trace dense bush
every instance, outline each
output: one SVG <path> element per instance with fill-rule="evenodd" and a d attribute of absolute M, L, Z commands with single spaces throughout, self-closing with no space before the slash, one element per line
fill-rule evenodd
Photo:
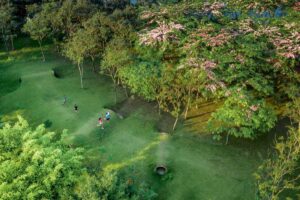
<path fill-rule="evenodd" d="M 53 132 L 49 132 L 41 125 L 34 129 L 22 118 L 20 117 L 14 125 L 5 124 L 0 130 L 0 199 L 5 199 L 9 200 L 22 199 L 92 199 L 153 199 L 156 195 L 149 186 L 135 183 L 127 184 L 125 180 L 120 177 L 117 172 L 111 171 L 107 173 L 98 172 L 98 175 L 89 174 L 83 163 L 84 149 L 80 148 L 72 148 L 64 142 L 67 135 L 65 131 L 61 134 Z M 129 187 L 136 187 L 135 191 L 128 191 Z"/>

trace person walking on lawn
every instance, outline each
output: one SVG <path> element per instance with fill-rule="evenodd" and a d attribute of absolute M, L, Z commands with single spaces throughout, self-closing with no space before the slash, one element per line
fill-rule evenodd
<path fill-rule="evenodd" d="M 75 112 L 78 112 L 78 107 L 75 103 L 74 108 Z"/>
<path fill-rule="evenodd" d="M 107 119 L 105 120 L 109 122 L 111 117 L 111 116 L 109 112 L 106 112 L 105 118 Z"/>
<path fill-rule="evenodd" d="M 104 129 L 102 117 L 99 117 L 98 122 L 99 123 L 98 126 L 101 126 L 101 129 Z"/>
<path fill-rule="evenodd" d="M 64 94 L 63 104 L 64 106 L 67 102 L 67 98 Z"/>

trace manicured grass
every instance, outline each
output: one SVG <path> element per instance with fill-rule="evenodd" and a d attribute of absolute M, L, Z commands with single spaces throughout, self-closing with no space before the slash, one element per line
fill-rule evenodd
<path fill-rule="evenodd" d="M 93 73 L 91 67 L 85 67 L 84 84 L 86 89 L 80 89 L 80 79 L 76 68 L 68 61 L 52 51 L 50 46 L 46 58 L 46 62 L 42 62 L 37 47 L 30 47 L 31 42 L 23 38 L 16 46 L 21 47 L 8 57 L 5 53 L 0 53 L 1 88 L 0 93 L 0 114 L 4 120 L 13 115 L 22 114 L 31 124 L 36 125 L 44 122 L 49 129 L 59 131 L 67 128 L 70 136 L 69 142 L 77 146 L 81 146 L 87 149 L 85 164 L 92 170 L 102 169 L 107 170 L 122 170 L 128 167 L 137 179 L 136 181 L 144 181 L 152 185 L 155 191 L 159 192 L 159 199 L 206 199 L 220 199 L 224 200 L 243 199 L 254 199 L 255 190 L 252 174 L 261 160 L 259 149 L 254 150 L 248 147 L 226 146 L 214 141 L 208 136 L 201 136 L 191 133 L 188 129 L 181 125 L 173 135 L 161 135 L 157 130 L 157 124 L 160 119 L 157 113 L 157 109 L 154 105 L 136 100 L 125 118 L 121 120 L 113 111 L 111 122 L 105 124 L 105 129 L 101 130 L 97 125 L 98 116 L 106 112 L 105 106 L 114 103 L 114 91 L 112 83 L 109 78 Z M 165 164 L 169 171 L 166 176 L 160 177 L 152 171 L 157 164 Z M 56 78 L 53 74 L 52 69 L 56 69 L 64 75 L 60 78 Z M 118 97 L 120 101 L 125 99 L 124 91 L 119 89 Z M 79 113 L 72 110 L 75 103 L 79 106 Z M 62 106 L 64 94 L 67 98 L 67 104 Z M 15 82 L 17 76 L 22 78 L 21 84 Z"/>

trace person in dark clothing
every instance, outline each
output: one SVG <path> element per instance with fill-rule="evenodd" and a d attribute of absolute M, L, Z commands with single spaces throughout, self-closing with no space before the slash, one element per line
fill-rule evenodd
<path fill-rule="evenodd" d="M 75 112 L 78 112 L 78 107 L 75 103 L 74 108 Z"/>

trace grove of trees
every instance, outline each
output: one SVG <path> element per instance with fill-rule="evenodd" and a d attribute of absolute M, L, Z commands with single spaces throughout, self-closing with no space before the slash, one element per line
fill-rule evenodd
<path fill-rule="evenodd" d="M 5 48 L 7 51 L 14 50 L 14 39 L 16 36 L 17 23 L 15 17 L 14 12 L 14 8 L 11 2 L 6 0 L 1 0 L 0 3 L 0 18 L 1 40 L 3 41 Z"/>

